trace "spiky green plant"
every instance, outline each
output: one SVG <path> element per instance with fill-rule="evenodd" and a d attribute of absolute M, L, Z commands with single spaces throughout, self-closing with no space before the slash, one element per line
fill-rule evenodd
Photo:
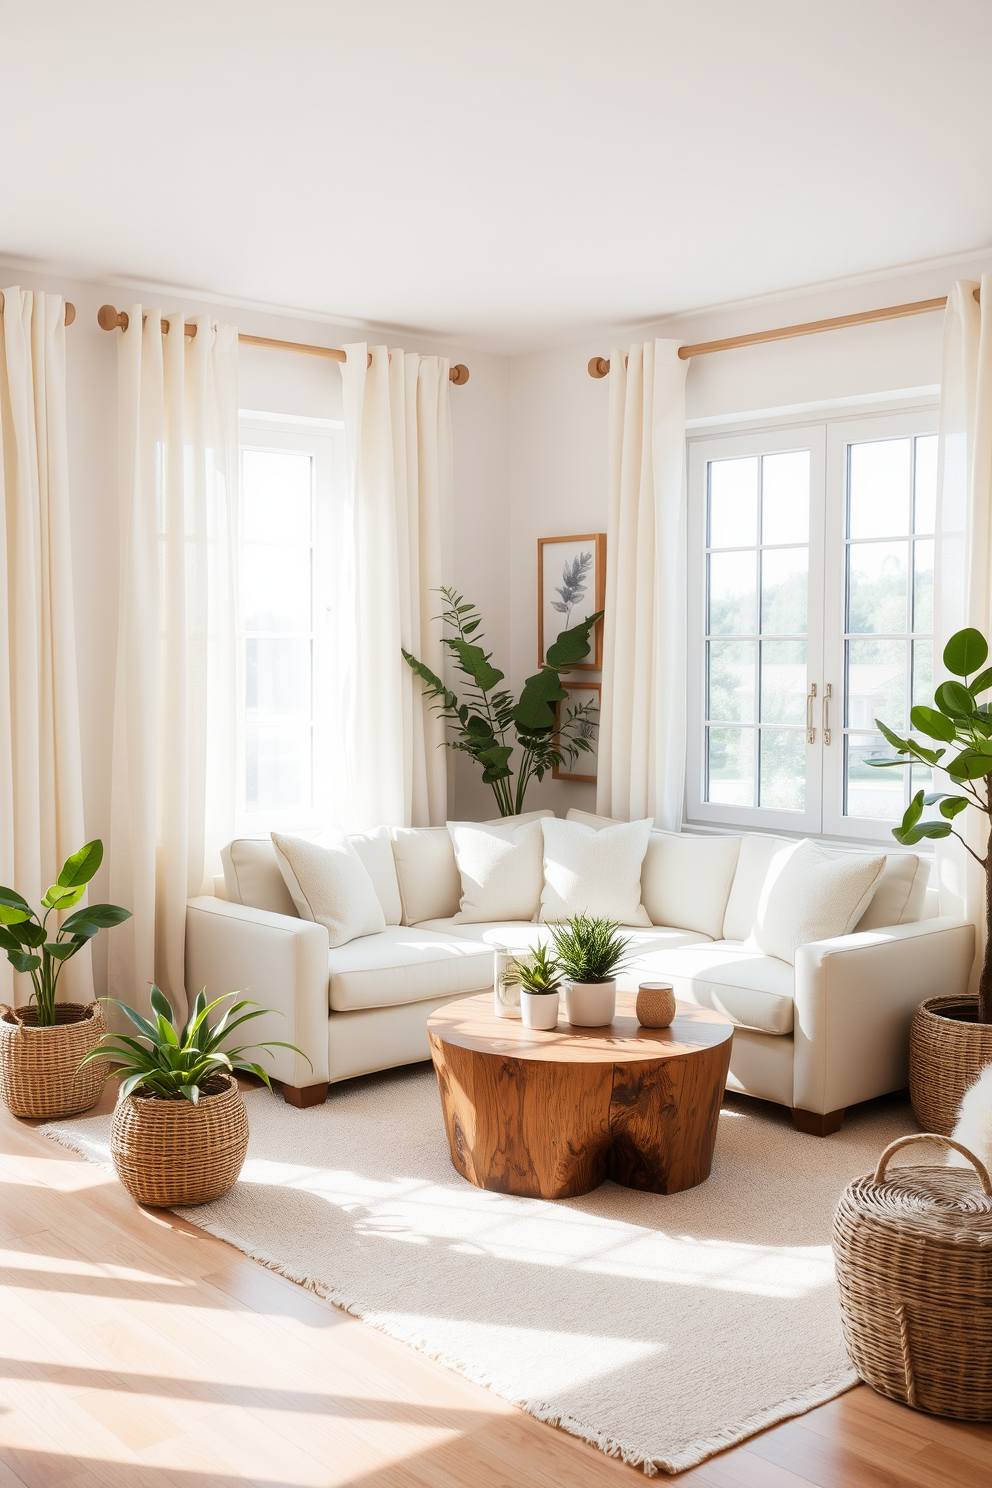
<path fill-rule="evenodd" d="M 205 989 L 198 994 L 187 1022 L 178 1029 L 172 1004 L 157 986 L 151 987 L 151 1007 L 157 1018 L 153 1023 L 131 1007 L 113 998 L 102 999 L 120 1007 L 138 1031 L 138 1039 L 124 1034 L 106 1034 L 99 1047 L 84 1058 L 82 1065 L 94 1060 L 110 1060 L 122 1067 L 121 1099 L 135 1091 L 166 1100 L 186 1099 L 196 1105 L 204 1085 L 215 1075 L 239 1071 L 255 1074 L 271 1089 L 269 1076 L 259 1064 L 241 1057 L 250 1050 L 283 1047 L 307 1057 L 293 1044 L 272 1040 L 225 1050 L 219 1046 L 241 1025 L 270 1011 L 247 999 L 238 1000 L 211 1027 L 208 1014 L 237 993 L 224 995 L 207 1004 Z M 246 1007 L 257 1009 L 237 1016 Z"/>
<path fill-rule="evenodd" d="M 548 943 L 540 943 L 524 958 L 513 957 L 503 974 L 502 980 L 505 985 L 518 985 L 531 995 L 543 995 L 558 992 L 564 977 Z"/>
<path fill-rule="evenodd" d="M 556 960 L 561 975 L 571 981 L 591 983 L 611 980 L 625 968 L 631 937 L 620 934 L 621 925 L 617 921 L 578 913 L 566 921 L 549 926 L 556 953 Z"/>

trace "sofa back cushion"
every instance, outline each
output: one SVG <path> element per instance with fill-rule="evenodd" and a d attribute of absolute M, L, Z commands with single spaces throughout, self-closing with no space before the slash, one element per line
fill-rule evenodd
<path fill-rule="evenodd" d="M 664 832 L 656 828 L 651 831 L 641 873 L 641 900 L 652 924 L 694 931 L 717 940 L 723 937 L 725 912 L 736 868 L 741 838 L 734 836 L 700 836 Z M 611 819 L 573 809 L 569 810 L 566 819 L 601 828 L 613 824 Z"/>
<path fill-rule="evenodd" d="M 393 856 L 402 910 L 400 924 L 411 925 L 427 920 L 452 918 L 459 913 L 462 883 L 450 835 L 446 826 L 437 828 L 391 828 Z M 513 817 L 514 826 L 555 815 L 549 808 Z M 506 818 L 488 820 L 484 825 L 504 825 Z"/>
<path fill-rule="evenodd" d="M 221 851 L 228 901 L 267 911 L 297 917 L 296 908 L 279 867 L 271 838 L 235 838 Z M 349 838 L 372 881 L 387 925 L 400 925 L 402 912 L 389 828 L 379 827 L 363 833 L 349 834 Z M 312 838 L 319 843 L 322 835 L 317 832 Z"/>

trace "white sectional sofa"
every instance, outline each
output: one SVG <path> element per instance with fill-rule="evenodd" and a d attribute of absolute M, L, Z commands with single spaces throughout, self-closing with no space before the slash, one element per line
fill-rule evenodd
<path fill-rule="evenodd" d="M 928 892 L 929 865 L 910 853 L 890 853 L 870 905 L 853 933 L 798 948 L 795 966 L 746 947 L 771 859 L 784 840 L 763 835 L 699 836 L 652 832 L 642 871 L 642 901 L 653 927 L 630 929 L 635 957 L 619 985 L 632 987 L 648 977 L 672 980 L 679 998 L 717 1009 L 736 1024 L 728 1087 L 789 1107 L 798 1127 L 824 1136 L 839 1127 L 846 1106 L 901 1088 L 907 1083 L 908 1036 L 912 1013 L 924 996 L 965 992 L 975 951 L 972 924 L 934 916 L 936 895 Z M 445 1001 L 493 987 L 493 945 L 526 948 L 548 932 L 532 922 L 458 924 L 460 880 L 447 828 L 393 829 L 382 827 L 350 838 L 373 880 L 387 928 L 330 950 L 324 926 L 299 918 L 268 839 L 237 839 L 224 852 L 226 897 L 198 897 L 188 905 L 186 963 L 188 991 L 243 989 L 275 1014 L 254 1023 L 258 1035 L 296 1043 L 311 1061 L 277 1049 L 270 1070 L 294 1105 L 323 1102 L 329 1082 L 428 1058 L 427 1017 Z M 568 817 L 596 827 L 606 821 L 573 810 Z"/>

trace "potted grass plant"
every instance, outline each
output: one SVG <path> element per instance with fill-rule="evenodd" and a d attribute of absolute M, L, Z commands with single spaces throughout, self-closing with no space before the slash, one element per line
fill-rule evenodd
<path fill-rule="evenodd" d="M 14 1115 L 49 1119 L 77 1114 L 91 1108 L 100 1098 L 103 1083 L 99 1070 L 81 1068 L 86 1055 L 96 1048 L 107 1029 L 98 1001 L 87 1004 L 57 1001 L 58 982 L 65 964 L 103 929 L 130 919 L 130 911 L 107 903 L 76 908 L 103 859 L 103 842 L 95 839 L 70 856 L 42 899 L 39 913 L 17 892 L 0 886 L 0 945 L 15 971 L 31 978 L 32 990 L 27 1004 L 11 1008 L 0 1004 L 0 1096 Z M 59 924 L 59 915 L 72 911 Z"/>
<path fill-rule="evenodd" d="M 199 993 L 187 1021 L 179 1027 L 172 1005 L 159 988 L 151 988 L 153 1021 L 113 998 L 137 1031 L 137 1037 L 109 1033 L 84 1062 L 113 1061 L 121 1078 L 111 1137 L 111 1153 L 120 1181 L 137 1202 L 161 1207 L 202 1204 L 225 1194 L 236 1181 L 244 1161 L 248 1140 L 247 1112 L 234 1072 L 253 1073 L 271 1089 L 269 1076 L 256 1061 L 244 1057 L 251 1051 L 282 1047 L 301 1053 L 294 1045 L 272 1040 L 225 1049 L 221 1047 L 239 1027 L 269 1011 L 246 999 L 235 1001 L 211 1026 L 209 1014 L 238 994 L 228 994 L 207 1003 L 205 989 Z"/>
<path fill-rule="evenodd" d="M 938 995 L 923 1001 L 914 1016 L 910 1040 L 910 1091 L 915 1114 L 925 1130 L 946 1135 L 952 1132 L 964 1093 L 985 1065 L 992 1063 L 992 841 L 986 839 L 983 857 L 952 824 L 970 808 L 992 819 L 992 706 L 978 698 L 992 691 L 992 667 L 988 667 L 989 644 L 979 631 L 970 627 L 953 635 L 943 651 L 944 666 L 952 678 L 937 686 L 934 697 L 936 707 L 914 706 L 909 717 L 914 736 L 901 737 L 876 718 L 876 724 L 893 750 L 894 757 L 869 761 L 877 768 L 893 768 L 916 762 L 946 775 L 952 790 L 917 791 L 893 835 L 906 847 L 927 839 L 955 837 L 984 871 L 987 938 L 976 995 Z M 923 821 L 924 808 L 937 806 L 938 819 Z M 920 734 L 933 741 L 936 748 L 922 742 Z"/>
<path fill-rule="evenodd" d="M 562 974 L 548 944 L 540 944 L 526 956 L 512 958 L 502 977 L 503 984 L 520 986 L 521 1022 L 530 1029 L 553 1030 L 557 1025 Z"/>
<path fill-rule="evenodd" d="M 630 937 L 620 934 L 620 923 L 604 918 L 578 914 L 566 921 L 549 927 L 555 949 L 557 964 L 564 979 L 566 1018 L 571 1025 L 583 1027 L 601 1027 L 612 1023 L 616 1009 L 616 976 L 625 966 Z"/>

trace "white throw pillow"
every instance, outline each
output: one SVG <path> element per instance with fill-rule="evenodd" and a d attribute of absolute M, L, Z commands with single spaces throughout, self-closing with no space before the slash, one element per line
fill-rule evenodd
<path fill-rule="evenodd" d="M 540 919 L 544 922 L 557 922 L 579 913 L 611 919 L 626 925 L 648 927 L 652 923 L 641 902 L 641 868 L 648 845 L 652 819 L 596 829 L 574 821 L 551 819 L 541 821 L 544 838 L 544 887 L 541 897 Z"/>
<path fill-rule="evenodd" d="M 760 898 L 754 929 L 745 945 L 793 964 L 798 946 L 850 933 L 868 907 L 886 863 L 885 855 L 873 856 L 854 854 L 832 857 L 807 839 L 776 855 Z"/>
<path fill-rule="evenodd" d="M 300 917 L 322 924 L 328 929 L 330 947 L 338 947 L 356 938 L 381 932 L 386 928 L 385 917 L 372 880 L 357 851 L 344 833 L 325 833 L 320 844 L 308 839 L 286 836 L 273 832 L 271 836 L 279 866 Z"/>
<path fill-rule="evenodd" d="M 493 921 L 534 920 L 538 914 L 543 883 L 543 835 L 540 819 L 519 825 L 511 820 L 497 825 L 473 822 L 447 822 L 461 880 L 460 908 L 453 918 L 456 923 L 477 923 Z"/>
<path fill-rule="evenodd" d="M 413 925 L 427 920 L 452 918 L 458 911 L 461 893 L 461 882 L 452 842 L 446 827 L 430 828 L 391 828 L 393 854 L 402 905 L 402 924 Z M 549 808 L 523 814 L 512 819 L 515 825 L 555 814 Z M 498 818 L 485 821 L 483 825 L 499 825 L 508 819 Z"/>

